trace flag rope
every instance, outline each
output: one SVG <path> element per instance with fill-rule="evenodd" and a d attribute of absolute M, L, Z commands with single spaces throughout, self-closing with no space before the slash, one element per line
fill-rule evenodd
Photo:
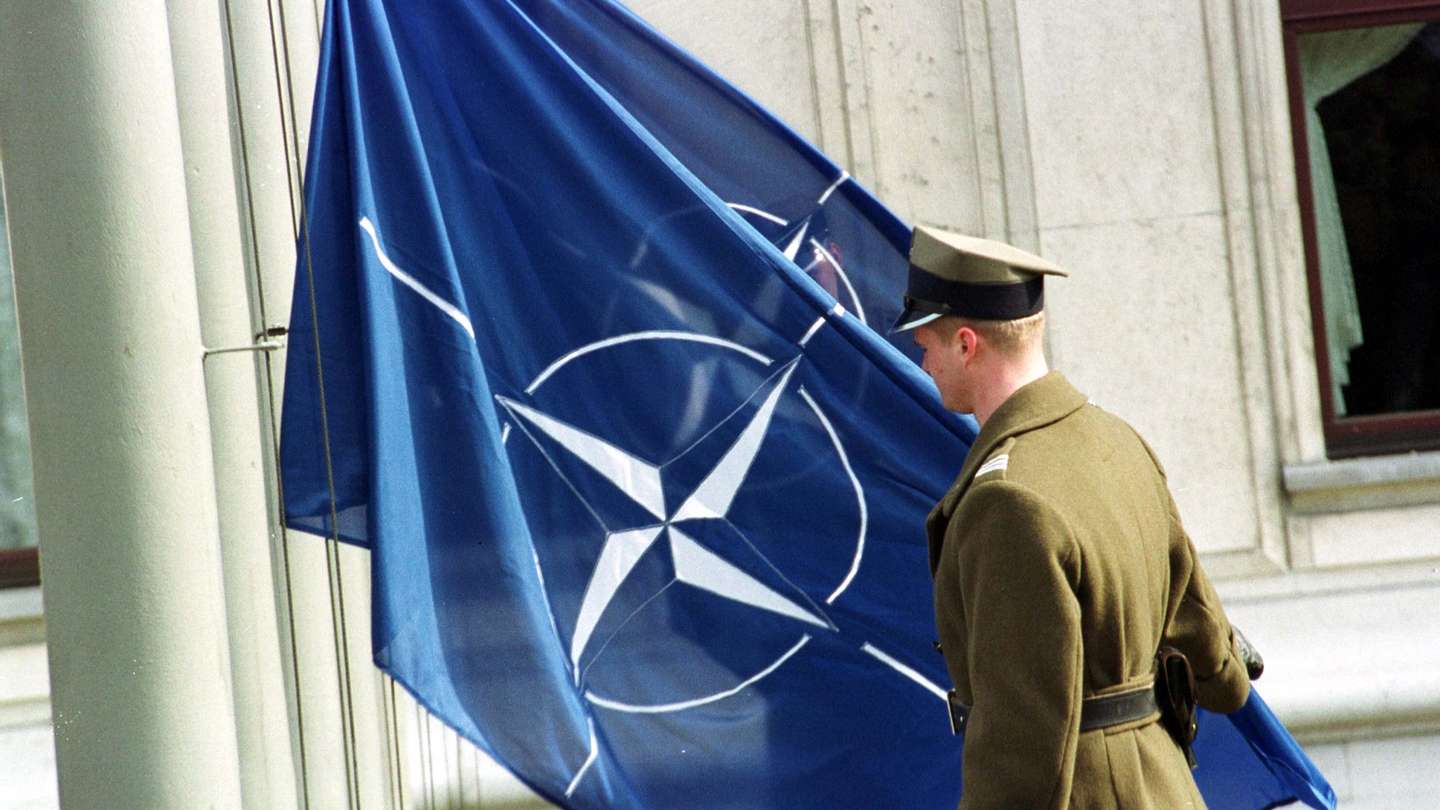
<path fill-rule="evenodd" d="M 434 765 L 434 754 L 431 736 L 431 721 L 429 712 L 416 700 L 417 723 L 421 733 L 420 744 L 422 760 L 422 766 L 425 776 L 425 786 L 428 803 L 427 807 L 432 808 L 436 807 L 435 794 Z"/>
<path fill-rule="evenodd" d="M 332 531 L 327 539 L 327 576 L 331 599 L 331 616 L 337 656 L 337 681 L 341 703 L 342 740 L 345 750 L 347 804 L 354 810 L 360 810 L 356 736 L 348 654 L 348 632 L 338 546 L 338 519 L 324 390 L 323 366 L 319 355 L 318 306 L 315 299 L 313 267 L 298 156 L 299 142 L 293 99 L 293 80 L 282 0 L 279 15 L 281 41 L 276 38 L 276 8 L 267 0 L 268 24 L 278 110 L 281 117 L 281 130 L 292 223 L 292 235 L 298 242 L 303 237 L 312 321 L 315 325 L 316 368 L 327 482 L 329 487 Z M 282 554 L 299 763 L 302 807 L 311 807 L 300 654 L 296 629 L 294 581 L 284 503 L 284 486 L 280 468 L 279 430 L 274 363 L 268 353 L 265 358 L 265 377 L 276 488 L 278 535 Z M 243 170 L 253 260 L 250 265 L 262 327 L 269 329 L 263 271 L 259 268 L 259 235 L 253 206 L 254 192 L 249 160 L 234 36 L 234 14 L 230 0 L 223 0 L 235 112 L 241 140 L 240 158 Z M 290 100 L 288 133 L 285 125 L 287 88 Z M 296 226 L 297 199 L 300 222 Z M 281 76 L 282 59 L 285 76 Z"/>
<path fill-rule="evenodd" d="M 275 395 L 275 359 L 269 352 L 263 354 L 265 395 L 267 402 L 276 498 L 277 537 L 280 545 L 291 668 L 302 807 L 310 809 L 310 793 L 300 671 L 294 607 L 295 601 L 289 540 L 286 527 L 283 487 L 280 465 L 278 407 Z M 246 269 L 254 284 L 256 302 L 262 330 L 269 328 L 263 274 L 260 270 L 258 252 L 259 236 L 253 205 L 254 193 L 249 158 L 243 102 L 241 98 L 234 34 L 233 11 L 230 0 L 224 0 L 225 43 L 228 53 L 232 102 L 240 142 L 239 157 L 244 184 L 243 202 L 245 206 L 250 240 L 250 260 Z"/>
<path fill-rule="evenodd" d="M 348 631 L 339 544 L 338 510 L 328 416 L 309 224 L 300 170 L 299 135 L 294 99 L 294 78 L 291 66 L 283 0 L 267 2 L 272 59 L 275 69 L 276 93 L 282 121 L 281 132 L 284 148 L 293 222 L 298 208 L 297 241 L 303 245 L 315 359 L 318 402 L 320 410 L 323 450 L 330 511 L 330 532 L 326 539 L 327 578 L 330 591 L 332 628 L 335 638 L 337 665 L 336 673 L 342 712 L 342 738 L 346 763 L 346 787 L 349 807 L 362 810 L 358 768 L 358 751 L 349 655 Z M 285 127 L 287 90 L 289 101 L 289 131 Z M 276 30 L 277 4 L 279 19 L 279 39 Z M 284 78 L 279 74 L 283 63 Z"/>
<path fill-rule="evenodd" d="M 393 754 L 393 760 L 386 763 L 391 769 L 391 783 L 394 795 L 395 805 L 399 810 L 405 810 L 405 789 L 401 747 L 400 742 L 401 737 L 397 704 L 398 700 L 395 680 L 387 675 L 382 675 L 382 693 L 386 699 L 387 743 L 387 754 Z"/>
<path fill-rule="evenodd" d="M 462 757 L 461 744 L 461 739 L 459 734 L 451 730 L 450 732 L 455 744 L 455 751 L 454 770 L 457 777 L 455 780 L 457 791 L 457 807 L 465 808 L 465 783 L 461 771 L 461 761 Z"/>

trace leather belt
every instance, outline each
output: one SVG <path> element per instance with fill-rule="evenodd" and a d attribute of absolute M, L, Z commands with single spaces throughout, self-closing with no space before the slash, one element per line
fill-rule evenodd
<path fill-rule="evenodd" d="M 1134 690 L 1110 695 L 1089 697 L 1083 700 L 1081 709 L 1080 730 L 1085 731 L 1107 728 L 1142 719 L 1159 711 L 1153 687 L 1148 685 Z M 959 701 L 955 689 L 950 689 L 947 698 L 952 734 L 963 734 L 972 707 Z"/>
<path fill-rule="evenodd" d="M 1085 731 L 1106 728 L 1138 720 L 1159 711 L 1153 686 L 1146 686 L 1135 690 L 1103 696 L 1093 696 L 1085 699 L 1082 704 L 1080 730 Z"/>

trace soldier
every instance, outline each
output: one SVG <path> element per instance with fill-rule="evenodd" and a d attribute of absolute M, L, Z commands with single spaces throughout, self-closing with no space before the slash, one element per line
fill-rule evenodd
<path fill-rule="evenodd" d="M 1005 244 L 917 226 L 913 235 L 906 307 L 895 329 L 911 330 L 948 410 L 973 414 L 982 427 L 957 480 L 927 520 L 937 626 L 950 677 L 952 722 L 964 736 L 962 808 L 1176 808 L 1205 806 L 1187 766 L 1195 702 L 1215 712 L 1241 708 L 1250 693 L 1246 660 L 1185 532 L 1155 454 L 1127 423 L 1093 405 L 1060 374 L 1048 370 L 1043 348 L 1043 277 L 1068 275 L 1050 262 Z"/>

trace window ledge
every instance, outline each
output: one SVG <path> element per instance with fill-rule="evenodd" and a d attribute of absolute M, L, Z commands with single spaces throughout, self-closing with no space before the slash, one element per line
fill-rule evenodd
<path fill-rule="evenodd" d="M 1440 451 L 1391 455 L 1284 465 L 1283 480 L 1293 511 L 1300 513 L 1325 513 L 1440 503 Z"/>
<path fill-rule="evenodd" d="M 39 586 L 16 588 L 0 589 L 0 647 L 43 642 L 45 638 L 45 629 L 41 591 Z"/>

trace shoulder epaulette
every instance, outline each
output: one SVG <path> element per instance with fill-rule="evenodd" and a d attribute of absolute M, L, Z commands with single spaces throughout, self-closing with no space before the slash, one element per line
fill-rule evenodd
<path fill-rule="evenodd" d="M 978 468 L 973 479 L 979 480 L 982 476 L 993 473 L 1002 473 L 1008 469 L 1009 460 L 1009 456 L 1008 452 L 1000 452 L 992 455 Z"/>

